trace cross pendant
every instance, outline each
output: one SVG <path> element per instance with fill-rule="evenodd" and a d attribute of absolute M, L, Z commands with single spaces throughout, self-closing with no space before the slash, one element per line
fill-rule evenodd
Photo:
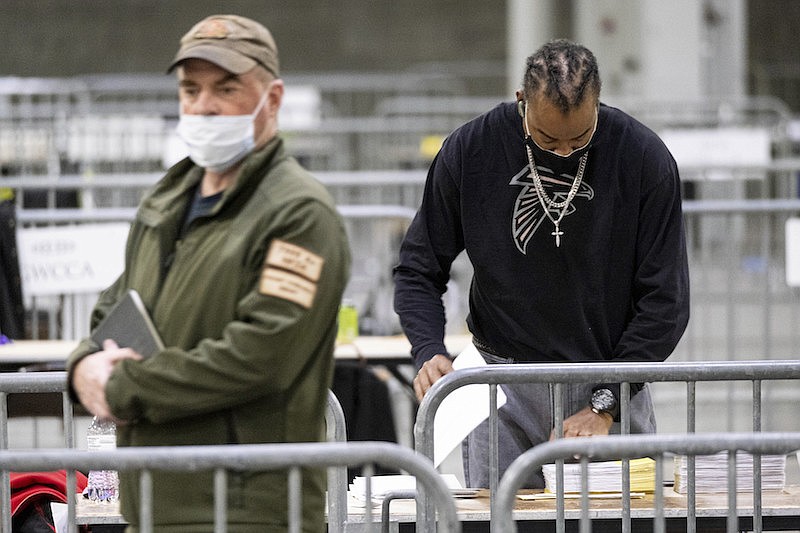
<path fill-rule="evenodd" d="M 560 247 L 560 236 L 564 234 L 563 231 L 560 231 L 558 222 L 555 225 L 555 231 L 551 232 L 551 236 L 552 234 L 555 238 L 555 241 L 556 247 Z"/>

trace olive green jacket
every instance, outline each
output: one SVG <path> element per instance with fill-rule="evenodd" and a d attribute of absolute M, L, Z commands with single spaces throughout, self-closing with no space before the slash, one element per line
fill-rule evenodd
<path fill-rule="evenodd" d="M 349 274 L 350 252 L 343 224 L 327 191 L 284 152 L 283 141 L 277 138 L 245 160 L 235 184 L 227 189 L 209 216 L 194 221 L 183 238 L 176 240 L 186 211 L 204 171 L 186 159 L 174 166 L 142 201 L 128 237 L 124 274 L 101 295 L 90 320 L 93 329 L 128 288 L 138 289 L 167 348 L 145 361 L 125 360 L 116 365 L 105 390 L 113 415 L 130 423 L 117 429 L 118 446 L 210 445 L 318 441 L 324 438 L 324 413 L 332 375 L 337 312 Z M 231 475 L 228 484 L 228 531 L 278 531 L 287 529 L 286 474 L 241 472 Z M 211 474 L 156 473 L 153 478 L 155 523 L 158 531 L 208 531 L 213 517 Z M 324 472 L 303 473 L 304 528 L 311 531 L 323 528 Z M 122 513 L 134 527 L 138 519 L 137 476 L 121 474 Z M 87 339 L 69 357 L 68 368 L 100 347 Z"/>

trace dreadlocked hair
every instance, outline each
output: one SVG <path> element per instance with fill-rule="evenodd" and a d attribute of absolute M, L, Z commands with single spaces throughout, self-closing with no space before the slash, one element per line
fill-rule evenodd
<path fill-rule="evenodd" d="M 548 42 L 527 59 L 523 83 L 523 93 L 528 97 L 541 93 L 564 113 L 581 105 L 586 97 L 599 97 L 601 84 L 596 58 L 592 52 L 583 46 L 564 39 Z"/>

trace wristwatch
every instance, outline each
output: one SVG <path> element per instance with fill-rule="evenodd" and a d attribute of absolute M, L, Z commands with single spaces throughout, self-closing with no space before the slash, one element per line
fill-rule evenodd
<path fill-rule="evenodd" d="M 591 410 L 597 414 L 608 413 L 614 418 L 616 417 L 617 409 L 617 401 L 611 390 L 606 388 L 600 388 L 593 392 L 591 399 Z"/>

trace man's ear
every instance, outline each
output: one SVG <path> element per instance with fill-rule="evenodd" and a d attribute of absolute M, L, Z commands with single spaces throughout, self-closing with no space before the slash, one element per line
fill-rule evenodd
<path fill-rule="evenodd" d="M 276 116 L 279 108 L 281 106 L 284 93 L 284 84 L 282 79 L 276 79 L 271 81 L 268 90 L 267 100 L 268 106 Z"/>

